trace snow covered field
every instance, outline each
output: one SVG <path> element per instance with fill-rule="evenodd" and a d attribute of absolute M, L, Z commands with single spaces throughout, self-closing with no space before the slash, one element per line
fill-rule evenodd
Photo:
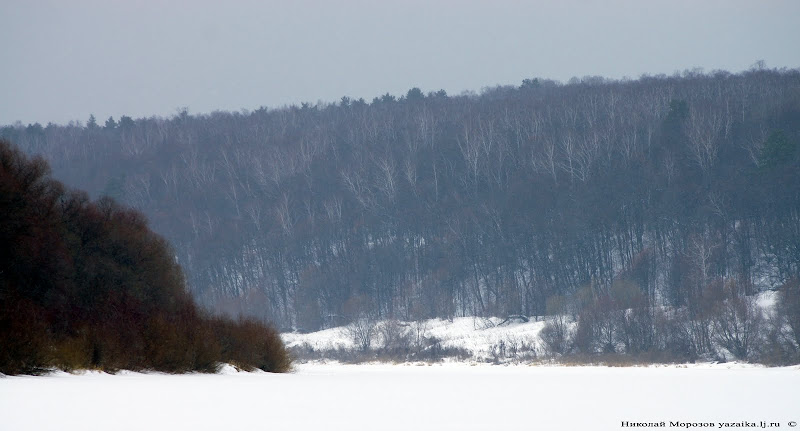
<path fill-rule="evenodd" d="M 441 347 L 463 349 L 472 356 L 465 361 L 472 362 L 486 362 L 498 359 L 498 352 L 502 347 L 504 354 L 499 358 L 501 362 L 530 362 L 528 358 L 544 354 L 542 341 L 539 335 L 545 324 L 545 317 L 530 316 L 527 322 L 515 319 L 468 317 L 459 317 L 451 320 L 443 319 L 432 319 L 416 322 L 400 322 L 404 331 L 410 334 L 412 339 L 416 334 L 424 338 L 432 337 L 440 341 Z M 353 338 L 345 325 L 309 333 L 282 333 L 281 337 L 288 348 L 306 346 L 322 352 L 340 349 L 351 350 L 356 349 Z M 766 317 L 768 312 L 774 308 L 777 297 L 775 291 L 766 291 L 759 294 L 756 302 Z M 376 330 L 373 336 L 373 348 L 383 346 L 382 334 Z M 373 323 L 378 328 L 387 322 L 378 321 Z M 727 355 L 729 359 L 733 359 L 733 355 Z"/>
<path fill-rule="evenodd" d="M 0 430 L 467 430 L 507 429 L 520 430 L 610 430 L 646 428 L 622 427 L 622 422 L 666 422 L 666 429 L 687 429 L 683 427 L 670 427 L 670 422 L 777 422 L 786 430 L 790 421 L 800 421 L 800 367 L 772 368 L 730 364 L 632 368 L 468 365 L 462 362 L 436 365 L 368 365 L 300 364 L 292 374 L 241 373 L 228 368 L 218 375 L 167 375 L 124 372 L 114 376 L 96 372 L 76 375 L 62 373 L 41 377 L 0 377 Z"/>
<path fill-rule="evenodd" d="M 538 334 L 545 325 L 544 320 L 523 323 L 518 321 L 502 323 L 504 319 L 494 318 L 459 317 L 452 320 L 432 319 L 420 322 L 407 322 L 406 330 L 419 333 L 425 337 L 434 337 L 440 340 L 443 348 L 463 348 L 471 353 L 474 360 L 484 361 L 491 357 L 491 351 L 501 343 L 515 346 L 521 350 L 535 346 L 540 342 Z M 288 348 L 306 344 L 317 350 L 354 349 L 353 337 L 347 335 L 347 327 L 337 327 L 310 333 L 284 333 L 280 335 Z M 378 346 L 382 345 L 381 335 L 377 332 L 374 337 L 374 344 Z"/>

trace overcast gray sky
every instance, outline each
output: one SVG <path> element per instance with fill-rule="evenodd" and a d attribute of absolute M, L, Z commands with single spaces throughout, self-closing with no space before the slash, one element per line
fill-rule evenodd
<path fill-rule="evenodd" d="M 616 78 L 673 72 L 695 67 L 741 71 L 762 58 L 769 67 L 800 68 L 800 0 L 740 0 L 522 1 L 430 0 L 314 1 L 308 0 L 262 1 L 2 0 L 0 4 L 0 124 L 80 120 L 84 123 L 91 112 L 102 122 L 107 116 L 171 116 L 182 106 L 192 113 L 274 107 L 306 101 L 336 101 L 344 95 L 368 99 L 387 92 L 399 96 L 415 85 L 426 92 L 444 88 L 450 95 L 500 84 L 519 84 L 523 78 L 542 77 L 565 81 L 574 76 L 597 75 Z"/>

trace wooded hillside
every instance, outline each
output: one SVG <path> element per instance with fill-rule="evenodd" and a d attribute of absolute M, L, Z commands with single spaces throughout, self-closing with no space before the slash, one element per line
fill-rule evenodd
<path fill-rule="evenodd" d="M 525 80 L 519 87 L 496 87 L 474 94 L 454 96 L 411 89 L 399 99 L 387 94 L 370 102 L 343 97 L 338 103 L 193 115 L 183 111 L 171 118 L 110 119 L 97 124 L 7 126 L 0 133 L 31 153 L 41 154 L 52 164 L 56 176 L 95 195 L 107 195 L 140 209 L 172 244 L 194 295 L 212 309 L 269 318 L 284 328 L 314 329 L 347 322 L 361 315 L 410 319 L 471 315 L 544 314 L 548 297 L 576 297 L 577 291 L 608 292 L 616 280 L 624 280 L 642 293 L 648 304 L 681 306 L 700 301 L 714 283 L 732 285 L 744 296 L 800 275 L 800 71 L 755 69 L 741 74 L 691 72 L 619 82 L 590 77 L 564 84 L 540 79 Z"/>

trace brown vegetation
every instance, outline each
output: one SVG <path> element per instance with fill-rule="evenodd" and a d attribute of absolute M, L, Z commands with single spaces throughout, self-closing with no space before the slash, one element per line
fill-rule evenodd
<path fill-rule="evenodd" d="M 214 371 L 220 362 L 231 362 L 243 368 L 280 372 L 289 369 L 289 360 L 276 331 L 260 323 L 252 321 L 233 321 L 205 316 L 197 307 L 187 290 L 182 272 L 165 240 L 151 231 L 142 213 L 118 205 L 108 197 L 92 203 L 85 193 L 66 190 L 60 183 L 50 178 L 48 165 L 40 158 L 28 159 L 8 142 L 0 140 L 0 298 L 0 371 L 6 374 L 37 373 L 55 367 L 67 370 L 91 368 L 112 371 L 122 369 L 163 371 L 167 372 Z"/>

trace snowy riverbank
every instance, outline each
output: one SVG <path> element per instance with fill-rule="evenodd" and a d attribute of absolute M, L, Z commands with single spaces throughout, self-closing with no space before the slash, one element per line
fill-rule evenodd
<path fill-rule="evenodd" d="M 800 393 L 800 367 L 771 368 L 736 364 L 710 364 L 617 368 L 508 365 L 498 366 L 451 363 L 431 365 L 350 365 L 309 363 L 297 365 L 293 374 L 240 373 L 227 366 L 217 375 L 194 374 L 180 375 L 123 372 L 116 375 L 91 372 L 76 375 L 61 373 L 40 377 L 0 377 L 0 430 L 217 430 L 221 429 L 242 430 L 396 430 L 427 429 L 448 430 L 523 429 L 572 430 L 619 430 L 623 421 L 636 422 L 666 421 L 703 422 L 779 421 L 785 429 L 789 421 L 800 421 L 796 403 Z"/>

